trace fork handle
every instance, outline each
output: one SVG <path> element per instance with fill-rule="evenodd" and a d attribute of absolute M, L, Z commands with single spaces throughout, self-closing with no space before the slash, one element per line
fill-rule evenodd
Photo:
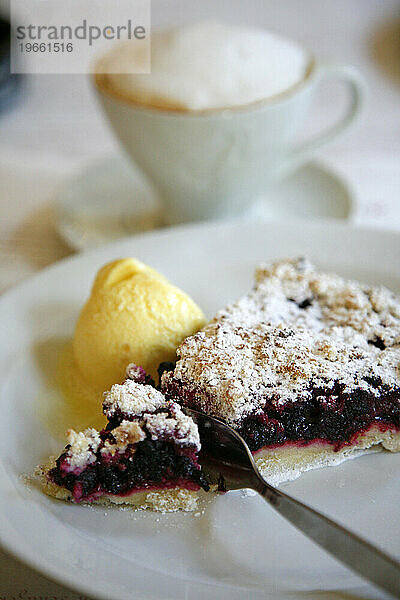
<path fill-rule="evenodd" d="M 258 483 L 254 486 L 260 495 L 283 516 L 307 536 L 344 564 L 380 588 L 398 598 L 400 594 L 400 564 L 388 555 L 353 533 L 317 511 L 284 493 L 270 486 L 258 475 Z"/>

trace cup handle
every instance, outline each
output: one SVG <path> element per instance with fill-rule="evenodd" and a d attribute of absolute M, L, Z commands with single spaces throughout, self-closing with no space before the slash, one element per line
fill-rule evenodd
<path fill-rule="evenodd" d="M 330 142 L 344 132 L 359 114 L 363 103 L 364 95 L 364 84 L 362 79 L 358 72 L 355 68 L 349 66 L 335 65 L 319 66 L 319 70 L 317 86 L 326 79 L 334 78 L 342 81 L 348 88 L 350 95 L 350 102 L 344 115 L 335 123 L 326 130 L 321 133 L 316 135 L 309 140 L 296 146 L 292 151 L 292 157 L 294 165 L 303 163 L 318 150 Z"/>

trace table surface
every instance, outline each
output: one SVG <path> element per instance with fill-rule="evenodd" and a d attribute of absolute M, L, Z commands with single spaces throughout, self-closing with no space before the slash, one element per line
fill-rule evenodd
<path fill-rule="evenodd" d="M 400 2 L 392 0 L 288 0 L 284 2 L 249 0 L 226 0 L 216 3 L 212 0 L 152 0 L 152 26 L 161 26 L 212 17 L 218 17 L 239 23 L 252 23 L 270 28 L 297 39 L 323 60 L 354 65 L 359 68 L 365 80 L 368 91 L 364 113 L 358 125 L 317 157 L 344 177 L 354 191 L 357 204 L 356 223 L 383 228 L 400 229 Z M 42 268 L 72 253 L 71 249 L 60 239 L 53 225 L 53 209 L 58 191 L 71 177 L 93 161 L 117 150 L 117 145 L 97 105 L 89 80 L 84 76 L 41 76 L 24 78 L 21 92 L 14 105 L 0 115 L 0 293 Z M 6 554 L 0 552 L 0 597 L 8 600 L 38 597 L 71 600 L 79 596 L 35 573 Z M 340 90 L 321 89 L 312 117 L 305 130 L 305 134 L 316 131 L 336 115 L 341 107 Z M 380 594 L 365 585 L 356 592 L 360 598 L 382 598 Z M 340 591 L 317 596 L 321 598 L 342 598 Z M 7 3 L 0 0 L 0 10 Z"/>

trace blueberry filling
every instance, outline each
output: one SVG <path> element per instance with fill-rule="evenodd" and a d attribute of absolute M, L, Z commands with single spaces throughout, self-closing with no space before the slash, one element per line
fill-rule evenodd
<path fill-rule="evenodd" d="M 175 362 L 165 361 L 161 362 L 157 370 L 159 378 L 159 390 L 161 387 L 161 380 L 162 376 L 165 372 L 169 372 L 174 370 L 175 368 Z"/>
<path fill-rule="evenodd" d="M 368 340 L 368 344 L 372 345 L 376 347 L 381 350 L 385 350 L 386 346 L 384 342 L 381 338 L 377 336 L 372 340 Z"/>
<path fill-rule="evenodd" d="M 295 303 L 301 309 L 305 309 L 312 305 L 313 301 L 313 298 L 305 298 L 303 301 L 299 302 L 291 298 L 288 298 L 288 301 Z"/>
<path fill-rule="evenodd" d="M 301 442 L 306 443 L 316 440 L 323 440 L 335 445 L 335 451 L 351 442 L 356 434 L 367 430 L 371 425 L 376 424 L 384 428 L 393 427 L 400 430 L 400 389 L 388 390 L 377 377 L 368 382 L 383 393 L 378 397 L 363 390 L 357 390 L 350 394 L 344 393 L 342 387 L 337 384 L 331 391 L 312 389 L 312 399 L 285 404 L 282 409 L 277 408 L 270 402 L 266 402 L 263 414 L 246 418 L 241 425 L 239 431 L 253 452 L 263 447 L 281 445 L 287 442 Z"/>
<path fill-rule="evenodd" d="M 135 445 L 135 453 L 129 446 L 125 453 L 116 461 L 108 460 L 98 452 L 96 462 L 90 465 L 79 474 L 67 473 L 61 467 L 66 455 L 65 451 L 56 462 L 56 466 L 49 473 L 49 477 L 52 482 L 69 490 L 76 500 L 90 499 L 91 495 L 103 492 L 118 495 L 128 494 L 136 489 L 144 489 L 154 486 L 161 486 L 167 482 L 187 480 L 207 491 L 209 487 L 208 482 L 199 468 L 189 456 L 177 454 L 174 444 L 169 442 L 147 439 Z"/>

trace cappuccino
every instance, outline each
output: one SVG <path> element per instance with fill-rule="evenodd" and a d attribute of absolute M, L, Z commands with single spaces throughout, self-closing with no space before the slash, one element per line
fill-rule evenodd
<path fill-rule="evenodd" d="M 151 74 L 132 74 L 136 59 L 134 47 L 128 42 L 115 47 L 97 63 L 97 81 L 100 86 L 117 95 L 134 103 L 156 108 L 181 111 L 200 111 L 239 107 L 281 95 L 297 85 L 306 77 L 311 63 L 310 55 L 300 46 L 292 41 L 266 30 L 241 27 L 215 22 L 202 22 L 151 34 Z"/>

